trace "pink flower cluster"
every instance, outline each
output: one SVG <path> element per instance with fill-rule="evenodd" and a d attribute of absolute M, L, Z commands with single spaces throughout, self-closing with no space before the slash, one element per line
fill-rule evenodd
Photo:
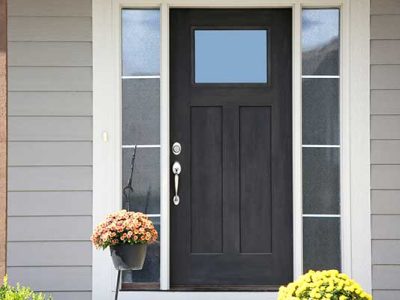
<path fill-rule="evenodd" d="M 91 241 L 95 247 L 104 249 L 110 246 L 121 244 L 150 244 L 155 242 L 158 237 L 158 233 L 152 222 L 145 214 L 138 212 L 129 212 L 125 210 L 121 210 L 108 215 L 105 220 L 96 227 L 91 237 Z"/>

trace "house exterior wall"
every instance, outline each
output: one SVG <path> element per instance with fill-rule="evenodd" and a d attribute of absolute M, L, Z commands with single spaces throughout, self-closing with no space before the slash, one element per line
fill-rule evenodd
<path fill-rule="evenodd" d="M 8 273 L 12 282 L 17 281 L 31 285 L 34 289 L 52 292 L 56 299 L 91 299 L 91 247 L 88 239 L 91 230 L 92 196 L 92 93 L 91 0 L 9 0 L 9 116 L 8 251 Z M 371 182 L 373 289 L 375 300 L 392 300 L 400 298 L 400 108 L 400 14 L 400 0 L 371 0 Z"/>
<path fill-rule="evenodd" d="M 372 221 L 372 255 L 373 293 L 376 300 L 391 300 L 400 299 L 400 30 L 400 0 L 371 0 L 371 7 L 371 199 Z"/>
<path fill-rule="evenodd" d="M 7 46 L 8 42 L 7 37 L 7 0 L 0 0 L 0 117 L 0 192 L 0 266 L 0 276 L 4 276 L 6 272 L 7 233 L 7 183 L 7 145 L 7 76 L 8 72 L 7 67 Z"/>
<path fill-rule="evenodd" d="M 79 299 L 91 299 L 91 267 L 92 263 L 90 237 L 92 224 L 92 67 L 91 0 L 9 0 L 9 34 L 9 117 L 8 198 L 8 273 L 11 281 L 29 285 L 36 290 L 51 292 L 56 300 Z"/>

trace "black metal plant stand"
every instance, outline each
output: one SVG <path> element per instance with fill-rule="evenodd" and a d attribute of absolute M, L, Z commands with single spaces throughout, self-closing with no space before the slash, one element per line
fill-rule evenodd
<path fill-rule="evenodd" d="M 133 149 L 132 158 L 131 157 L 130 176 L 127 184 L 123 189 L 123 193 L 124 201 L 126 202 L 125 206 L 128 211 L 130 210 L 130 203 L 129 199 L 130 199 L 129 195 L 132 194 L 133 194 L 134 190 L 133 189 L 133 175 L 135 163 L 137 148 L 136 144 Z"/>
<path fill-rule="evenodd" d="M 116 285 L 115 300 L 119 299 L 118 298 L 119 289 L 121 274 L 121 270 L 118 270 L 117 275 L 117 281 Z"/>
<path fill-rule="evenodd" d="M 129 179 L 126 186 L 123 189 L 123 195 L 125 203 L 125 207 L 129 212 L 130 208 L 130 199 L 129 195 L 134 193 L 133 184 L 133 175 L 134 169 L 137 150 L 137 145 L 134 145 L 133 150 L 131 161 L 130 170 L 130 174 Z M 116 287 L 115 296 L 115 300 L 119 300 L 118 299 L 119 290 L 122 273 L 122 270 L 118 270 L 117 274 Z M 146 205 L 146 209 L 145 214 L 147 211 L 147 203 Z"/>

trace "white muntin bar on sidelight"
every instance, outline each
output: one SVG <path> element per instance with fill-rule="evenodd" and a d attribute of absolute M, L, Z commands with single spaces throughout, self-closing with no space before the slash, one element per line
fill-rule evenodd
<path fill-rule="evenodd" d="M 125 76 L 125 75 L 120 77 L 123 79 L 159 79 L 160 77 L 160 75 L 133 75 L 131 76 L 127 75 Z"/>
<path fill-rule="evenodd" d="M 147 217 L 152 218 L 157 218 L 161 217 L 161 214 L 146 214 Z"/>
<path fill-rule="evenodd" d="M 342 216 L 339 214 L 304 214 L 301 216 L 305 217 L 312 218 L 339 218 Z"/>
<path fill-rule="evenodd" d="M 338 75 L 302 75 L 301 77 L 304 79 L 338 79 L 341 77 Z"/>
<path fill-rule="evenodd" d="M 340 145 L 327 145 L 311 144 L 305 144 L 301 146 L 304 148 L 340 148 Z"/>
<path fill-rule="evenodd" d="M 136 147 L 137 149 L 144 148 L 160 148 L 160 145 L 155 144 L 153 145 L 122 145 L 122 148 L 125 149 L 132 149 Z"/>

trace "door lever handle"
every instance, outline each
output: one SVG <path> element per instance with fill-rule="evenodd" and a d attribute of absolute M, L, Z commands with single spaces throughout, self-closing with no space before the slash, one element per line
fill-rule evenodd
<path fill-rule="evenodd" d="M 179 194 L 178 196 L 179 182 L 179 176 L 181 172 L 181 166 L 179 162 L 177 161 L 175 161 L 172 167 L 172 171 L 174 175 L 174 182 L 175 190 L 175 194 L 173 197 L 173 202 L 175 206 L 179 205 L 180 199 Z"/>

